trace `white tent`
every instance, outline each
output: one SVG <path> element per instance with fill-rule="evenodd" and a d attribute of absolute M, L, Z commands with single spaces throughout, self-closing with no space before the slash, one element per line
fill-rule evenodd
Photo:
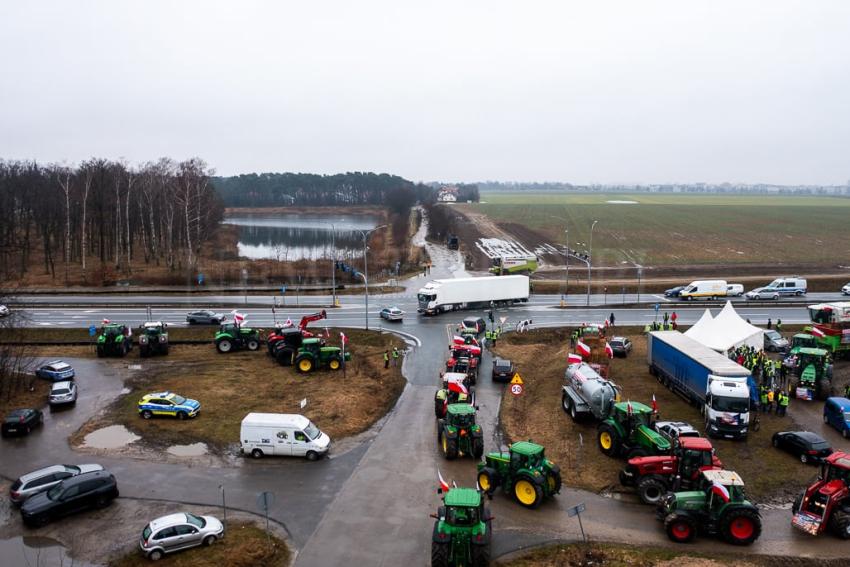
<path fill-rule="evenodd" d="M 751 346 L 759 350 L 763 348 L 763 330 L 750 324 L 738 315 L 731 303 L 729 301 L 713 320 L 708 309 L 696 324 L 684 333 L 695 340 L 718 352 L 724 353 L 731 349 L 742 345 Z"/>

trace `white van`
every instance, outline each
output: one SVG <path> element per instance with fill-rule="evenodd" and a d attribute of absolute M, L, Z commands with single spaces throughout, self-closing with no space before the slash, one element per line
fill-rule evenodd
<path fill-rule="evenodd" d="M 680 298 L 689 300 L 702 298 L 711 299 L 719 297 L 725 297 L 727 294 L 727 282 L 724 280 L 698 280 L 691 283 L 682 290 L 679 295 Z"/>
<path fill-rule="evenodd" d="M 266 455 L 283 456 L 301 456 L 313 461 L 327 454 L 331 443 L 330 438 L 306 417 L 296 414 L 250 413 L 242 420 L 240 437 L 242 452 L 258 459 Z"/>
<path fill-rule="evenodd" d="M 741 284 L 727 284 L 727 296 L 732 296 L 739 297 L 743 295 L 744 291 L 744 286 Z"/>

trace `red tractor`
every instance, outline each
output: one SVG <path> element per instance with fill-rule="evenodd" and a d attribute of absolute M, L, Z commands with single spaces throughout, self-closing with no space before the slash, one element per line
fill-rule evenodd
<path fill-rule="evenodd" d="M 275 352 L 275 346 L 279 341 L 286 340 L 287 332 L 292 332 L 293 327 L 290 320 L 289 325 L 283 324 L 276 324 L 271 332 L 266 339 L 269 354 L 274 356 Z M 313 333 L 307 330 L 307 326 L 311 322 L 326 319 L 327 315 L 325 310 L 313 314 L 305 315 L 301 320 L 298 326 L 298 331 L 300 331 L 302 338 L 308 338 L 315 337 Z"/>
<path fill-rule="evenodd" d="M 480 361 L 482 354 L 482 348 L 474 345 L 456 344 L 449 345 L 449 350 L 453 358 L 465 357 L 474 358 Z"/>
<path fill-rule="evenodd" d="M 465 353 L 459 351 L 456 356 L 453 350 L 451 358 L 448 359 L 446 363 L 446 371 L 454 373 L 464 373 L 468 375 L 472 384 L 476 384 L 478 375 L 479 365 L 479 359 L 477 358 L 467 356 Z"/>
<path fill-rule="evenodd" d="M 672 454 L 630 458 L 625 469 L 621 471 L 619 476 L 621 484 L 625 486 L 635 486 L 639 496 L 644 503 L 656 505 L 661 497 L 669 491 L 691 490 L 698 485 L 701 471 L 723 469 L 723 464 L 715 454 L 713 446 L 708 439 L 700 437 L 682 437 L 672 444 Z"/>
<path fill-rule="evenodd" d="M 828 456 L 822 465 L 821 472 L 817 481 L 806 489 L 795 501 L 792 507 L 793 518 L 792 525 L 812 535 L 818 535 L 828 528 L 841 539 L 850 539 L 850 467 L 850 454 L 838 451 Z"/>

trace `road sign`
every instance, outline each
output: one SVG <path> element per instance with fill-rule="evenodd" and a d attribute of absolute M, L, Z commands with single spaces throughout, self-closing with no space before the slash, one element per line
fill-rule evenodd
<path fill-rule="evenodd" d="M 510 383 L 513 384 L 523 385 L 524 382 L 518 372 L 516 372 L 513 377 Z"/>
<path fill-rule="evenodd" d="M 204 283 L 205 278 L 204 274 L 200 273 L 197 278 L 198 284 L 199 285 L 203 285 Z"/>
<path fill-rule="evenodd" d="M 657 302 L 654 306 L 654 310 L 657 312 L 658 312 L 660 308 L 660 304 L 658 303 Z"/>
<path fill-rule="evenodd" d="M 499 319 L 500 319 L 500 323 L 503 324 L 507 321 L 508 318 L 505 316 L 500 316 Z"/>
<path fill-rule="evenodd" d="M 262 512 L 267 512 L 273 504 L 274 500 L 274 494 L 271 492 L 266 491 L 258 493 L 257 498 L 257 506 Z"/>
<path fill-rule="evenodd" d="M 97 330 L 95 325 L 90 325 L 88 329 L 89 335 L 90 336 L 92 337 L 95 336 Z"/>
<path fill-rule="evenodd" d="M 511 393 L 515 396 L 519 396 L 522 395 L 523 391 L 523 385 L 520 383 L 513 383 L 510 385 L 510 389 Z"/>
<path fill-rule="evenodd" d="M 284 295 L 285 295 L 286 290 L 286 286 L 284 285 L 282 286 L 281 287 L 281 294 Z"/>
<path fill-rule="evenodd" d="M 585 503 L 581 503 L 568 509 L 567 512 L 568 517 L 573 517 L 585 511 L 586 507 L 585 508 Z"/>

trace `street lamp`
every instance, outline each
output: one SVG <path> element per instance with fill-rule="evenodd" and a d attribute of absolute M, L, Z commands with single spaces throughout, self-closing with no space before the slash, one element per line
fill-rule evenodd
<path fill-rule="evenodd" d="M 565 293 L 563 298 L 568 297 L 569 291 L 569 255 L 570 257 L 569 238 L 568 223 L 567 219 L 551 215 L 546 215 L 550 218 L 564 222 L 565 226 L 564 233 L 565 231 Z"/>
<path fill-rule="evenodd" d="M 588 251 L 588 257 L 587 266 L 588 270 L 587 287 L 587 300 L 586 304 L 589 308 L 590 304 L 591 280 L 592 245 L 593 231 L 595 227 L 599 220 L 594 220 L 591 226 L 589 242 Z"/>
<path fill-rule="evenodd" d="M 366 330 L 369 330 L 368 321 L 368 301 L 369 297 L 368 282 L 368 261 L 367 257 L 368 247 L 367 248 L 368 237 L 371 233 L 380 229 L 388 227 L 386 225 L 381 225 L 367 231 L 356 229 L 361 235 L 363 240 L 364 260 L 364 274 L 363 276 L 365 288 L 365 326 Z"/>

